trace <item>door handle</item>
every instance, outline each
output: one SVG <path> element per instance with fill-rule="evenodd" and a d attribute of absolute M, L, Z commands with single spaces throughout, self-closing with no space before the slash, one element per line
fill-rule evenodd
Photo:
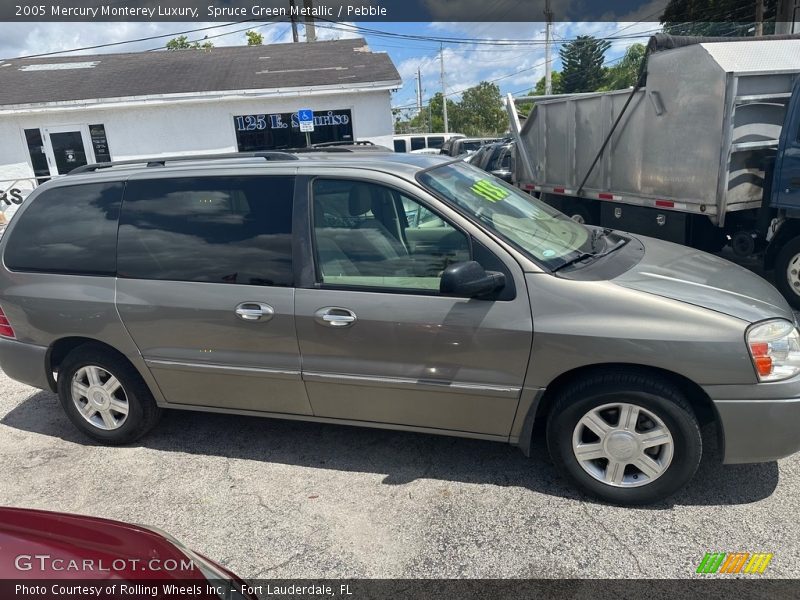
<path fill-rule="evenodd" d="M 258 321 L 265 322 L 270 320 L 274 315 L 274 308 L 264 303 L 252 302 L 243 302 L 236 307 L 235 314 L 241 319 L 247 321 Z"/>
<path fill-rule="evenodd" d="M 337 307 L 324 307 L 315 312 L 315 320 L 322 325 L 339 328 L 351 326 L 358 319 L 352 311 L 348 309 Z"/>

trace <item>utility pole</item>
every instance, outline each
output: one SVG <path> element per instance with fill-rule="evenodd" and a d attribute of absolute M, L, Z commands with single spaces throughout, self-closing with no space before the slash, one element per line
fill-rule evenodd
<path fill-rule="evenodd" d="M 764 6 L 764 0 L 756 0 L 755 19 L 755 31 L 754 35 L 758 37 L 763 36 L 763 28 Z"/>
<path fill-rule="evenodd" d="M 443 43 L 440 43 L 440 56 L 441 78 L 443 109 L 444 132 L 445 134 L 449 133 L 449 129 L 447 109 L 446 87 L 445 82 L 445 74 L 443 52 Z"/>
<path fill-rule="evenodd" d="M 316 42 L 316 37 L 313 13 L 312 14 L 313 7 L 312 0 L 303 0 L 304 7 L 306 10 L 305 21 L 304 25 L 305 25 L 306 42 Z"/>
<path fill-rule="evenodd" d="M 550 8 L 550 0 L 545 0 L 545 9 L 544 13 L 546 18 L 545 60 L 545 94 L 548 95 L 552 94 L 551 56 L 552 28 L 552 24 L 553 14 Z"/>
<path fill-rule="evenodd" d="M 800 0 L 778 0 L 776 12 L 775 34 L 790 34 L 800 31 L 800 29 L 795 21 L 795 14 L 800 14 Z"/>
<path fill-rule="evenodd" d="M 296 11 L 296 7 L 295 0 L 290 0 L 290 17 L 292 34 L 293 42 L 298 44 L 299 40 L 297 22 Z"/>
<path fill-rule="evenodd" d="M 416 97 L 417 105 L 417 115 L 424 117 L 423 113 L 422 96 L 422 92 L 421 71 L 418 65 L 417 74 L 417 82 L 416 80 L 417 88 L 417 99 Z"/>

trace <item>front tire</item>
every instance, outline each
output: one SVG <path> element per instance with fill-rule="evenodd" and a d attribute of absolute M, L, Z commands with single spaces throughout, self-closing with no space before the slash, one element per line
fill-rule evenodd
<path fill-rule="evenodd" d="M 58 394 L 63 408 L 74 425 L 89 437 L 109 445 L 118 445 L 133 442 L 147 433 L 156 425 L 163 411 L 157 405 L 145 382 L 129 362 L 113 351 L 92 345 L 83 345 L 75 349 L 67 355 L 60 366 L 57 381 Z"/>
<path fill-rule="evenodd" d="M 800 236 L 792 239 L 783 246 L 776 256 L 774 276 L 776 286 L 785 298 L 794 309 L 800 309 Z"/>
<path fill-rule="evenodd" d="M 702 453 L 702 441 L 697 420 L 684 395 L 668 381 L 657 376 L 618 371 L 591 376 L 570 385 L 561 391 L 550 413 L 547 426 L 547 442 L 552 459 L 562 474 L 587 493 L 609 502 L 622 505 L 640 505 L 664 500 L 687 484 L 698 468 Z"/>

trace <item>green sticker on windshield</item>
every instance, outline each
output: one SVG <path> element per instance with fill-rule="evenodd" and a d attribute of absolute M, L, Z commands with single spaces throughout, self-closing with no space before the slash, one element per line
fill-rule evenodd
<path fill-rule="evenodd" d="M 471 188 L 474 193 L 483 197 L 491 202 L 497 202 L 504 199 L 510 195 L 508 191 L 488 180 L 483 179 L 476 182 Z"/>

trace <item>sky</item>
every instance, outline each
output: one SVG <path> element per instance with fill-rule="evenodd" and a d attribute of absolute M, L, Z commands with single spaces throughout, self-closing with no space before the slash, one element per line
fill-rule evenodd
<path fill-rule="evenodd" d="M 504 93 L 526 94 L 545 73 L 545 23 L 520 22 L 508 23 L 370 23 L 356 24 L 381 33 L 364 35 L 356 32 L 347 23 L 337 24 L 334 29 L 318 23 L 318 39 L 336 39 L 365 36 L 372 51 L 389 53 L 403 80 L 403 87 L 393 95 L 392 107 L 414 107 L 416 100 L 416 74 L 419 67 L 422 79 L 423 102 L 441 90 L 439 43 L 426 40 L 397 39 L 393 34 L 454 38 L 462 43 L 446 43 L 443 49 L 446 91 L 456 101 L 463 90 L 484 80 L 494 80 Z M 264 44 L 292 42 L 290 25 L 286 22 L 259 24 L 255 23 L 149 22 L 57 23 L 0 23 L 0 59 L 64 50 L 163 35 L 167 37 L 84 51 L 75 54 L 145 51 L 163 47 L 174 34 L 190 30 L 209 29 L 186 34 L 191 41 L 207 37 L 217 46 L 246 44 L 245 29 L 255 29 L 264 36 Z M 605 55 L 607 64 L 620 59 L 629 43 L 646 42 L 648 34 L 658 30 L 658 22 L 563 22 L 553 24 L 553 69 L 560 70 L 558 49 L 564 41 L 586 33 L 600 37 L 619 36 Z M 467 42 L 465 38 L 496 41 L 509 40 L 529 40 L 538 42 L 527 46 L 500 46 Z M 302 24 L 299 35 L 303 38 Z"/>

